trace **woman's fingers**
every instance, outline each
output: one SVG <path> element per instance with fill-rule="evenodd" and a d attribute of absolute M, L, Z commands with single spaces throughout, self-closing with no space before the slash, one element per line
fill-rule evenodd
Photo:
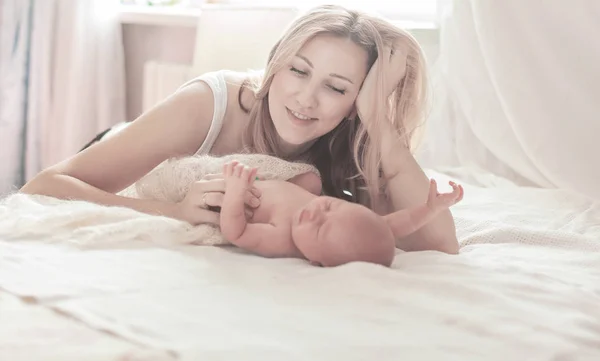
<path fill-rule="evenodd" d="M 407 59 L 408 53 L 406 44 L 400 42 L 396 42 L 391 48 L 389 60 L 389 65 L 390 77 L 392 81 L 396 83 L 396 87 L 400 80 L 406 75 Z"/>
<path fill-rule="evenodd" d="M 225 188 L 225 179 L 213 179 L 211 180 L 202 180 L 194 182 L 190 190 L 196 193 L 219 192 L 224 192 Z"/>
<path fill-rule="evenodd" d="M 197 205 L 204 208 L 207 207 L 221 207 L 221 206 L 223 202 L 224 194 L 219 192 L 207 192 L 209 193 L 204 193 L 199 201 L 196 205 Z"/>
<path fill-rule="evenodd" d="M 200 181 L 194 182 L 190 190 L 193 195 L 194 203 L 198 206 L 205 208 L 208 206 L 215 207 L 221 207 L 225 191 L 226 182 L 222 174 L 211 174 L 209 179 L 206 178 Z M 245 194 L 244 201 L 248 206 L 255 208 L 260 204 L 261 191 L 255 187 L 249 187 Z M 241 174 L 243 167 L 239 169 Z M 235 171 L 234 167 L 231 171 Z"/>
<path fill-rule="evenodd" d="M 204 177 L 201 181 L 195 182 L 200 184 L 195 185 L 196 190 L 200 191 L 209 192 L 219 191 L 224 192 L 226 183 L 224 179 L 224 175 L 222 174 L 209 174 Z M 260 197 L 261 193 L 259 189 L 255 187 L 251 187 L 250 192 L 256 197 Z M 263 177 L 254 175 L 256 176 L 253 176 L 259 180 L 263 180 Z"/>
<path fill-rule="evenodd" d="M 224 193 L 220 192 L 208 192 L 204 193 L 194 194 L 193 202 L 195 206 L 203 208 L 214 207 L 222 207 L 224 197 Z M 259 197 L 256 197 L 250 190 L 245 193 L 244 199 L 244 203 L 251 208 L 255 208 L 259 206 L 260 202 Z"/>
<path fill-rule="evenodd" d="M 220 179 L 224 179 L 224 174 L 222 173 L 211 173 L 213 174 L 208 174 L 203 177 L 202 180 L 211 180 Z"/>
<path fill-rule="evenodd" d="M 257 198 L 251 191 L 247 191 L 245 195 L 245 201 L 244 199 L 245 204 L 253 208 L 257 208 L 260 204 L 260 200 L 258 196 Z"/>
<path fill-rule="evenodd" d="M 385 84 L 384 87 L 386 95 L 390 95 L 396 88 L 406 73 L 406 52 L 401 44 L 392 44 L 394 45 L 384 47 L 383 54 L 383 60 L 381 64 L 384 74 L 384 80 Z"/>
<path fill-rule="evenodd" d="M 198 220 L 195 224 L 200 224 L 205 223 L 212 224 L 218 226 L 220 222 L 220 213 L 215 212 L 207 210 L 198 210 Z"/>

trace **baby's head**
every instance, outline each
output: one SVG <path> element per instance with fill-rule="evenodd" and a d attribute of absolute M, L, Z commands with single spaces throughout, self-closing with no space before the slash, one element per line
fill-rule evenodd
<path fill-rule="evenodd" d="M 351 262 L 360 261 L 390 266 L 393 261 L 395 253 L 395 241 L 391 230 L 383 218 L 364 206 L 352 203 L 335 198 L 322 196 L 316 198 L 296 213 L 292 222 L 292 237 L 295 244 L 308 260 L 326 267 L 336 266 Z"/>

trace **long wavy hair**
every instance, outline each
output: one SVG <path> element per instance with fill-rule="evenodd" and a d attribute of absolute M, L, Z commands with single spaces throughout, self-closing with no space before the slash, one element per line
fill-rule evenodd
<path fill-rule="evenodd" d="M 391 122 L 399 140 L 412 151 L 414 144 L 415 132 L 425 117 L 426 89 L 425 59 L 419 45 L 412 35 L 379 17 L 333 5 L 326 5 L 313 8 L 294 20 L 270 52 L 265 72 L 247 79 L 240 89 L 238 100 L 241 108 L 250 115 L 244 138 L 245 148 L 250 152 L 268 154 L 281 157 L 283 153 L 279 149 L 276 130 L 271 117 L 268 104 L 269 89 L 274 75 L 286 66 L 307 41 L 319 34 L 329 34 L 350 39 L 368 53 L 368 68 L 370 69 L 378 57 L 383 56 L 385 46 L 400 45 L 407 54 L 405 76 L 388 98 L 382 88 L 378 90 L 374 119 L 368 120 L 374 130 L 369 132 L 358 116 L 344 118 L 333 130 L 317 139 L 304 156 L 321 172 L 324 194 L 355 202 L 359 201 L 359 191 L 366 189 L 371 202 L 384 194 L 386 180 L 382 176 L 380 146 L 382 132 L 374 131 L 381 122 Z M 242 105 L 242 93 L 247 89 L 252 90 L 255 100 L 249 108 Z M 386 75 L 379 66 L 378 80 L 380 84 Z"/>

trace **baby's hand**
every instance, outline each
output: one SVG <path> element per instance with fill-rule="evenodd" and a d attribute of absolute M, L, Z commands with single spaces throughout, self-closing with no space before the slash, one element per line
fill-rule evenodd
<path fill-rule="evenodd" d="M 252 168 L 236 161 L 232 161 L 225 164 L 223 170 L 226 186 L 225 194 L 238 193 L 242 196 L 245 195 L 246 191 L 253 185 L 257 172 L 257 168 Z"/>
<path fill-rule="evenodd" d="M 449 193 L 445 193 L 439 194 L 437 188 L 437 184 L 435 180 L 431 178 L 430 183 L 429 195 L 427 202 L 428 207 L 434 211 L 440 211 L 446 209 L 462 200 L 464 192 L 462 186 L 455 183 L 451 181 L 448 183 L 453 187 L 453 191 Z"/>

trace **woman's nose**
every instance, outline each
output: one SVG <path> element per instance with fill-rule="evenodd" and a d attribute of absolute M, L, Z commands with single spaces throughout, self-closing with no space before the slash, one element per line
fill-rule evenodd
<path fill-rule="evenodd" d="M 300 89 L 296 97 L 296 100 L 299 106 L 303 109 L 311 109 L 316 107 L 318 103 L 316 96 L 316 90 L 314 86 L 307 83 L 303 88 Z"/>

